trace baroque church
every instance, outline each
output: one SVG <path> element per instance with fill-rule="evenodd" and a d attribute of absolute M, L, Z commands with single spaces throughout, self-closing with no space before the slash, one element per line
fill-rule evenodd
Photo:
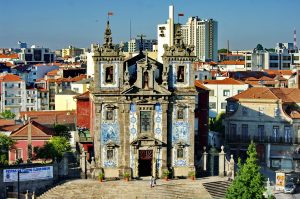
<path fill-rule="evenodd" d="M 195 99 L 197 95 L 194 84 L 194 73 L 193 62 L 195 58 L 192 46 L 187 46 L 183 43 L 180 29 L 176 30 L 173 46 L 164 46 L 163 64 L 147 56 L 147 52 L 141 52 L 136 56 L 126 60 L 121 48 L 117 48 L 112 42 L 112 36 L 109 21 L 106 26 L 103 45 L 93 47 L 94 54 L 93 58 L 95 65 L 94 80 L 90 89 L 90 96 L 92 107 L 92 112 L 95 160 L 98 168 L 103 170 L 105 177 L 119 177 L 127 171 L 132 177 L 151 176 L 160 177 L 165 169 L 172 171 L 174 176 L 188 176 L 189 171 L 195 171 L 194 139 Z"/>

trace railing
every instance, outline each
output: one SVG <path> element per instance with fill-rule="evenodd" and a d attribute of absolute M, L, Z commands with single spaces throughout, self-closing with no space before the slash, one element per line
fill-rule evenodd
<path fill-rule="evenodd" d="M 250 143 L 253 139 L 253 142 L 258 143 L 264 143 L 283 144 L 299 144 L 300 142 L 300 138 L 294 138 L 294 141 L 293 138 L 278 137 L 270 136 L 256 136 L 250 137 L 252 136 L 234 135 L 229 135 L 226 140 L 227 140 L 228 143 Z"/>

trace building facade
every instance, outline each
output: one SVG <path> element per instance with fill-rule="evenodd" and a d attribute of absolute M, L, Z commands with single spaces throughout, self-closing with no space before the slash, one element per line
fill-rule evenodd
<path fill-rule="evenodd" d="M 30 64 L 45 63 L 49 63 L 54 62 L 55 58 L 55 53 L 50 51 L 50 49 L 36 46 L 33 45 L 31 48 L 22 48 L 20 53 L 19 54 L 19 59 L 23 61 L 26 64 Z"/>
<path fill-rule="evenodd" d="M 197 94 L 194 85 L 194 71 L 192 62 L 195 58 L 190 47 L 183 44 L 180 29 L 175 32 L 175 46 L 166 46 L 162 64 L 142 53 L 125 61 L 122 52 L 114 48 L 109 23 L 107 23 L 103 46 L 94 50 L 95 73 L 94 82 L 91 87 L 92 125 L 94 140 L 95 159 L 98 166 L 102 168 L 106 177 L 117 177 L 128 171 L 132 177 L 151 176 L 161 177 L 163 169 L 172 169 L 175 176 L 187 176 L 189 172 L 195 170 L 194 151 L 194 138 L 195 98 Z"/>

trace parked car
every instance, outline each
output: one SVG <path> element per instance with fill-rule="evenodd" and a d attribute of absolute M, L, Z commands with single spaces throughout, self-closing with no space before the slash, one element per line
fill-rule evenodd
<path fill-rule="evenodd" d="M 296 185 L 294 184 L 295 183 L 289 182 L 285 185 L 284 189 L 284 193 L 288 193 L 292 194 L 295 193 Z"/>

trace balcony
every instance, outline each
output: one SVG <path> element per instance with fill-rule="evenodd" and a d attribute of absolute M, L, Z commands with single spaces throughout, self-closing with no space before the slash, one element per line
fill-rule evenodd
<path fill-rule="evenodd" d="M 227 140 L 228 140 L 229 143 L 247 143 L 251 142 L 251 138 L 250 136 L 234 135 L 235 136 L 231 135 L 230 135 Z"/>

